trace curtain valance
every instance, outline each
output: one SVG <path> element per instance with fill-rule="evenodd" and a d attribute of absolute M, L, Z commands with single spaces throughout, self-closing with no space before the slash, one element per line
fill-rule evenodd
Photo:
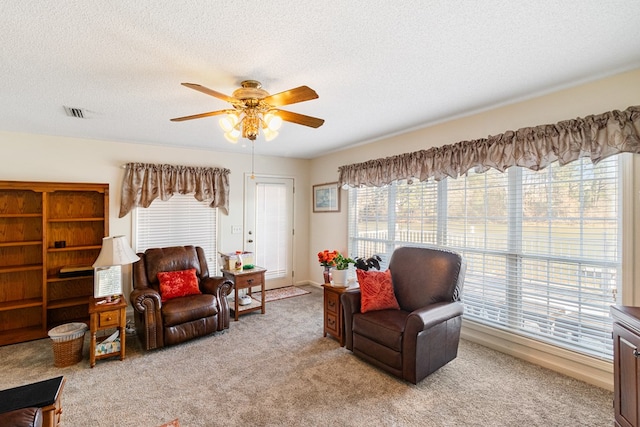
<path fill-rule="evenodd" d="M 339 167 L 339 184 L 357 187 L 364 186 L 382 186 L 397 180 L 425 180 L 432 178 L 438 181 L 447 177 L 456 178 L 472 169 L 480 173 L 492 168 L 503 171 L 512 166 L 520 166 L 535 170 L 539 170 L 558 160 L 563 165 L 579 158 L 589 156 L 594 163 L 614 154 L 625 152 L 640 153 L 640 106 L 632 106 L 623 111 L 616 110 L 597 115 L 533 127 L 528 127 L 481 139 L 460 142 L 453 144 Z"/>
<path fill-rule="evenodd" d="M 228 214 L 229 192 L 229 169 L 222 168 L 200 167 L 177 166 L 165 164 L 127 163 L 125 167 L 125 175 L 123 179 L 121 195 L 121 203 L 119 217 L 123 217 L 135 207 L 149 207 L 153 200 L 159 197 L 163 200 L 168 200 L 174 193 L 185 194 L 194 193 L 194 197 L 199 201 L 207 201 L 212 208 L 218 207 Z"/>

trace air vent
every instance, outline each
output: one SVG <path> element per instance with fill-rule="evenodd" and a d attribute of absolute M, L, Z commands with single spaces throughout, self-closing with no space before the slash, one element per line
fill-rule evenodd
<path fill-rule="evenodd" d="M 64 106 L 64 109 L 67 115 L 71 117 L 80 118 L 85 118 L 85 115 L 83 110 L 79 108 L 75 108 Z"/>

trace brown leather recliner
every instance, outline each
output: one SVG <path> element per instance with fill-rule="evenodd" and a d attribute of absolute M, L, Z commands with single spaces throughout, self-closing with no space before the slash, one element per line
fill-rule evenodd
<path fill-rule="evenodd" d="M 463 308 L 460 300 L 466 268 L 464 261 L 459 254 L 445 250 L 409 247 L 401 247 L 394 251 L 389 264 L 395 295 L 401 310 L 388 309 L 361 313 L 361 291 L 342 293 L 341 298 L 344 311 L 346 347 L 362 359 L 398 377 L 415 384 L 457 357 Z"/>
<path fill-rule="evenodd" d="M 220 276 L 210 277 L 203 248 L 190 246 L 147 249 L 144 253 L 138 253 L 140 260 L 133 265 L 133 280 L 134 288 L 130 295 L 130 301 L 134 309 L 136 330 L 144 348 L 149 350 L 183 342 L 193 338 L 228 329 L 230 317 L 227 297 L 233 286 L 232 282 Z M 183 296 L 161 302 L 157 273 L 192 269 L 196 268 L 196 275 L 199 281 L 199 288 L 202 294 Z"/>
<path fill-rule="evenodd" d="M 9 412 L 0 413 L 0 426 L 23 427 L 41 427 L 43 424 L 43 416 L 42 409 L 38 407 L 31 407 L 14 410 Z"/>

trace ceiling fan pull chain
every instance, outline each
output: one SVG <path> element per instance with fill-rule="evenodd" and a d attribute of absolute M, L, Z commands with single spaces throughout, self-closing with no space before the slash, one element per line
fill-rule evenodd
<path fill-rule="evenodd" d="M 250 178 L 253 180 L 255 179 L 254 170 L 254 154 L 255 140 L 253 140 L 251 141 L 252 147 L 252 165 L 251 169 L 252 169 Z"/>

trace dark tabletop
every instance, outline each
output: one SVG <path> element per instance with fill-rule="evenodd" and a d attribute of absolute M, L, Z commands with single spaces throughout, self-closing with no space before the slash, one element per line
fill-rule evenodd
<path fill-rule="evenodd" d="M 53 404 L 57 398 L 62 386 L 63 380 L 63 376 L 53 378 L 30 384 L 0 391 L 0 413 L 30 407 L 44 407 Z"/>

